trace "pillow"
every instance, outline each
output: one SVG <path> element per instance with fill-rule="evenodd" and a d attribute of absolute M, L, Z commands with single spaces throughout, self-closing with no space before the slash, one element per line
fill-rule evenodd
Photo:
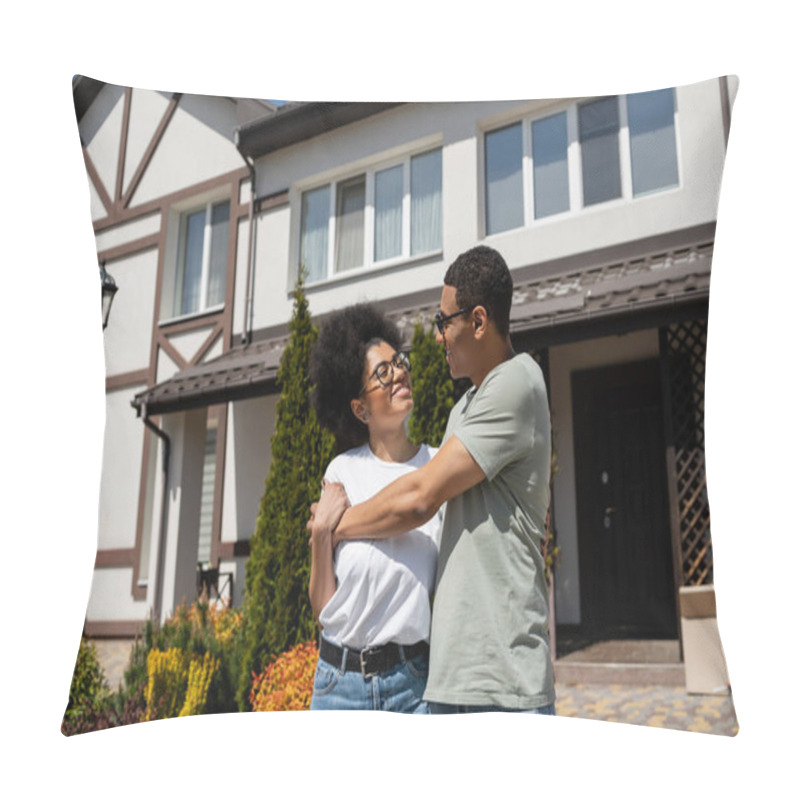
<path fill-rule="evenodd" d="M 485 243 L 503 254 L 515 282 L 510 321 L 514 348 L 534 354 L 544 373 L 552 418 L 553 474 L 545 555 L 552 566 L 550 635 L 559 715 L 732 735 L 738 730 L 716 617 L 713 556 L 705 464 L 704 396 L 708 309 L 718 200 L 737 78 L 726 77 L 629 95 L 447 103 L 351 102 L 290 103 L 123 87 L 80 75 L 73 81 L 73 96 L 89 187 L 90 212 L 103 284 L 106 410 L 97 556 L 70 701 L 63 728 L 69 734 L 152 719 L 258 708 L 303 707 L 317 657 L 313 646 L 292 647 L 316 639 L 305 598 L 308 551 L 290 544 L 305 531 L 303 514 L 288 513 L 286 540 L 268 509 L 289 505 L 288 485 L 267 478 L 302 462 L 318 486 L 320 447 L 297 435 L 272 438 L 291 422 L 277 377 L 284 353 L 303 352 L 296 324 L 306 302 L 315 321 L 362 298 L 376 301 L 396 322 L 409 345 L 419 319 L 429 332 L 447 266 L 464 250 Z M 272 615 L 242 607 L 259 589 L 247 559 L 273 570 Z M 293 291 L 303 267 L 303 302 Z"/>

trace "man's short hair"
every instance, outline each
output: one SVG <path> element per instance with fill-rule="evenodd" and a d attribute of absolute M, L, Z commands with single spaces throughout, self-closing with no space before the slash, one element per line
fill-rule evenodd
<path fill-rule="evenodd" d="M 505 261 L 499 252 L 487 246 L 479 245 L 461 254 L 449 267 L 444 278 L 444 284 L 456 288 L 456 301 L 460 309 L 480 304 L 486 309 L 488 316 L 493 322 L 501 336 L 508 334 L 511 302 L 513 290 L 513 283 L 510 272 Z"/>

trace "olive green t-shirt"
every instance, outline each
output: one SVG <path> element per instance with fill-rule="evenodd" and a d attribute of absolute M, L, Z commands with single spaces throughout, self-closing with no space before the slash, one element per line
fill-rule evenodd
<path fill-rule="evenodd" d="M 520 354 L 492 369 L 478 388 L 472 387 L 452 409 L 444 441 L 456 435 L 487 476 L 480 483 L 446 503 L 432 616 L 430 668 L 425 700 L 452 704 L 493 705 L 516 709 L 534 708 L 554 702 L 555 693 L 548 635 L 548 599 L 541 546 L 549 500 L 551 441 L 549 408 L 541 368 L 528 354 Z"/>

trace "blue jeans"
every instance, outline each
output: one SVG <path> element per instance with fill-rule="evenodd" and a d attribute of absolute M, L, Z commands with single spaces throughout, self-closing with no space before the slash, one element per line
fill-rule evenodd
<path fill-rule="evenodd" d="M 391 669 L 366 679 L 357 671 L 345 671 L 318 658 L 310 710 L 381 710 L 405 713 L 428 714 L 428 705 L 422 698 L 428 675 L 428 655 L 421 655 L 409 661 L 400 662 Z"/>
<path fill-rule="evenodd" d="M 429 713 L 434 714 L 449 714 L 468 713 L 491 712 L 510 712 L 534 714 L 549 715 L 556 716 L 555 703 L 551 703 L 547 705 L 531 709 L 516 709 L 506 708 L 495 705 L 455 705 L 433 702 L 429 702 Z"/>

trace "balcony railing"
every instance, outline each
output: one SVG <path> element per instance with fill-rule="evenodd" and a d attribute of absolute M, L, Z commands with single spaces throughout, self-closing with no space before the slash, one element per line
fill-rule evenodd
<path fill-rule="evenodd" d="M 222 572 L 216 567 L 212 567 L 198 562 L 197 571 L 197 598 L 204 597 L 210 602 L 217 602 L 228 606 L 232 604 L 234 584 L 234 572 Z"/>

